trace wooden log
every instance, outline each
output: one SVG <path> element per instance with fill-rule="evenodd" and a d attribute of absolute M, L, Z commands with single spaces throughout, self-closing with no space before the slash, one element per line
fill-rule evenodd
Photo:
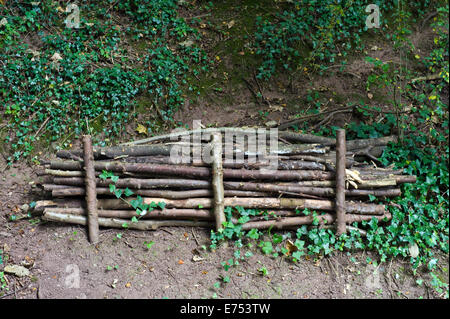
<path fill-rule="evenodd" d="M 168 178 L 160 179 L 147 179 L 125 178 L 119 178 L 119 180 L 114 183 L 118 188 L 122 188 L 126 187 L 136 189 L 172 188 L 201 189 L 211 188 L 211 182 L 206 180 L 182 179 L 172 179 Z M 82 186 L 83 184 L 83 179 L 78 177 L 55 177 L 53 180 L 54 183 L 59 185 Z M 98 186 L 103 187 L 108 187 L 112 182 L 108 180 L 97 179 L 96 181 Z"/>
<path fill-rule="evenodd" d="M 303 209 L 335 211 L 335 204 L 333 200 L 321 200 L 294 198 L 253 198 L 237 197 L 231 198 L 224 198 L 224 206 L 241 206 L 245 208 L 278 209 Z M 164 202 L 167 208 L 213 208 L 213 198 L 194 198 L 182 200 L 174 200 L 161 198 L 143 197 L 143 203 L 146 204 Z M 381 215 L 385 213 L 385 209 L 384 205 L 368 203 L 352 202 L 346 202 L 347 211 L 353 213 Z M 112 199 L 99 199 L 98 207 L 102 209 L 127 209 L 131 206 L 122 200 Z M 133 198 L 129 198 L 131 201 Z"/>
<path fill-rule="evenodd" d="M 345 130 L 341 129 L 336 131 L 337 142 L 336 143 L 336 226 L 336 235 L 339 236 L 346 232 L 346 215 L 345 196 L 346 164 L 345 166 L 346 160 L 346 145 Z"/>
<path fill-rule="evenodd" d="M 242 230 L 259 229 L 267 229 L 269 228 L 278 230 L 295 228 L 302 225 L 313 225 L 314 218 L 311 214 L 310 216 L 288 217 L 276 220 L 248 222 L 242 225 Z M 366 215 L 352 214 L 347 214 L 347 220 L 349 223 L 365 221 L 370 221 L 373 217 L 380 221 L 389 220 L 392 218 L 391 214 L 388 212 L 381 216 Z M 324 214 L 316 217 L 320 225 L 327 224 L 333 224 L 336 220 L 336 215 L 330 214 Z"/>
<path fill-rule="evenodd" d="M 223 178 L 222 155 L 222 149 L 221 145 L 222 141 L 222 137 L 221 133 L 213 133 L 211 139 L 212 161 L 212 185 L 214 197 L 214 213 L 215 219 L 216 231 L 223 229 L 223 225 L 226 221 L 224 210 L 224 191 Z"/>
<path fill-rule="evenodd" d="M 175 226 L 184 227 L 204 227 L 208 228 L 212 227 L 213 223 L 208 221 L 180 220 L 141 220 L 136 223 L 134 223 L 127 219 L 109 218 L 99 217 L 98 222 L 99 226 L 106 227 L 123 229 L 125 223 L 128 229 L 143 230 L 155 230 L 161 227 L 171 227 Z M 87 219 L 85 216 L 69 214 L 63 214 L 50 211 L 52 210 L 47 210 L 42 217 L 43 220 L 56 222 L 86 225 Z"/>
<path fill-rule="evenodd" d="M 130 189 L 135 195 L 166 198 L 169 199 L 182 199 L 200 197 L 213 197 L 213 191 L 209 189 L 197 189 L 185 191 L 160 190 L 144 189 Z M 59 185 L 54 186 L 63 186 L 63 189 L 56 189 L 52 190 L 52 197 L 72 197 L 85 195 L 85 189 L 82 187 L 74 187 Z M 265 197 L 269 193 L 265 192 L 244 191 L 236 190 L 225 190 L 223 194 L 227 197 Z M 112 195 L 110 189 L 105 187 L 97 187 L 97 195 Z M 116 188 L 123 191 L 125 189 Z"/>
<path fill-rule="evenodd" d="M 85 177 L 86 200 L 88 216 L 88 227 L 89 239 L 91 243 L 97 243 L 99 239 L 99 229 L 97 209 L 96 184 L 92 143 L 90 135 L 84 135 L 83 138 L 84 155 Z"/>
<path fill-rule="evenodd" d="M 313 210 L 335 211 L 335 203 L 331 200 L 318 200 L 295 198 L 227 198 L 224 199 L 224 206 L 241 206 L 245 208 L 278 209 L 302 209 L 307 208 Z M 199 208 L 199 206 L 203 208 L 212 208 L 212 198 L 195 198 L 183 200 L 172 200 L 161 198 L 155 198 L 143 197 L 144 204 L 164 202 L 167 208 Z M 384 205 L 346 201 L 347 212 L 358 214 L 367 214 L 380 215 L 385 213 L 385 209 Z M 60 200 L 55 199 L 51 200 L 36 201 L 35 211 L 39 212 L 44 210 L 47 207 L 85 207 L 85 202 L 77 199 L 67 200 L 68 199 Z M 118 199 L 98 199 L 98 209 L 111 210 L 129 209 L 130 205 L 125 201 Z M 128 198 L 130 201 L 136 198 Z"/>
<path fill-rule="evenodd" d="M 224 184 L 225 189 L 243 190 L 274 193 L 275 192 L 286 192 L 319 196 L 324 197 L 334 197 L 336 194 L 335 189 L 328 187 L 300 186 L 292 183 L 288 183 L 281 185 L 277 184 L 246 182 L 235 182 L 225 181 Z M 370 195 L 382 197 L 392 197 L 399 196 L 401 193 L 400 189 L 373 189 L 369 190 L 365 189 L 349 189 L 345 190 L 345 196 L 368 196 Z"/>
<path fill-rule="evenodd" d="M 119 146 L 96 148 L 93 150 L 94 158 L 99 159 L 105 158 L 112 159 L 120 157 L 129 156 L 135 157 L 142 156 L 170 156 L 177 153 L 181 153 L 182 147 L 190 152 L 185 155 L 190 155 L 194 153 L 194 148 L 198 148 L 201 155 L 208 146 L 194 143 L 175 143 L 173 144 L 158 144 L 146 145 L 124 146 Z M 269 154 L 275 155 L 302 154 L 326 154 L 330 148 L 319 144 L 298 144 L 286 145 L 280 144 L 276 150 L 267 147 L 263 150 L 259 149 L 251 150 L 247 147 L 226 147 L 219 143 L 225 157 L 228 156 L 238 154 L 245 156 L 263 156 Z M 56 157 L 67 159 L 81 158 L 82 150 L 61 150 L 56 153 Z"/>
<path fill-rule="evenodd" d="M 113 218 L 119 218 L 130 219 L 134 217 L 145 219 L 174 219 L 197 220 L 205 220 L 214 221 L 214 216 L 210 210 L 200 209 L 155 209 L 143 216 L 139 216 L 135 210 L 108 210 L 98 209 L 98 217 Z M 62 207 L 53 207 L 49 208 L 45 208 L 43 212 L 52 212 L 60 214 L 82 215 L 87 216 L 87 209 L 80 207 L 60 208 Z"/>
<path fill-rule="evenodd" d="M 335 191 L 332 187 L 335 185 L 335 181 L 305 181 L 294 183 L 268 183 L 241 181 L 243 182 L 224 181 L 224 187 L 226 191 L 233 190 L 259 192 L 278 193 L 287 192 L 325 197 L 335 196 Z M 167 197 L 164 195 L 158 196 L 156 192 L 146 192 L 145 189 L 154 189 L 158 188 L 160 192 L 164 193 L 164 189 L 170 189 L 174 188 L 185 189 L 211 189 L 211 182 L 200 180 L 152 179 L 121 178 L 114 184 L 119 188 L 123 188 L 127 187 L 137 194 L 147 196 L 154 196 Z M 390 188 L 398 185 L 395 179 L 379 179 L 381 180 L 364 181 L 358 185 L 358 189 L 348 189 L 345 191 L 347 196 L 365 196 L 372 195 L 376 196 L 393 197 L 401 195 L 399 188 Z M 60 186 L 61 188 L 53 192 L 55 196 L 77 196 L 82 195 L 81 191 L 69 190 L 70 186 L 83 186 L 83 182 L 82 178 L 70 177 L 72 178 L 57 177 L 52 181 L 59 186 L 46 186 L 54 188 Z M 102 194 L 109 194 L 108 191 L 104 191 L 103 188 L 107 188 L 112 181 L 97 179 L 97 186 Z M 246 196 L 245 193 L 238 193 L 234 194 L 227 192 L 226 196 Z M 250 193 L 250 197 L 257 196 L 262 196 L 262 194 L 256 193 Z M 173 193 L 169 198 L 175 198 Z M 143 190 L 138 193 L 137 190 Z"/>
<path fill-rule="evenodd" d="M 120 174 L 128 173 L 147 174 L 156 174 L 188 177 L 193 178 L 206 179 L 210 178 L 210 173 L 208 167 L 195 167 L 183 165 L 154 164 L 138 163 L 125 163 L 114 161 L 106 162 L 96 161 L 94 165 L 97 171 L 108 170 Z M 315 182 L 324 180 L 329 181 L 335 179 L 335 174 L 331 172 L 327 172 L 319 170 L 297 170 L 275 171 L 254 170 L 242 169 L 224 169 L 224 179 L 256 179 L 278 181 L 311 180 Z M 388 174 L 381 178 L 384 174 L 380 172 L 372 175 L 371 172 L 366 170 L 366 173 L 363 172 L 360 177 L 366 184 L 370 180 L 374 187 L 383 186 L 392 186 L 404 183 L 415 183 L 417 176 Z M 52 163 L 55 164 L 52 168 L 69 169 L 80 170 L 81 163 L 74 161 L 67 161 L 69 162 Z M 382 183 L 388 179 L 392 179 L 389 184 L 378 185 L 377 183 Z M 77 180 L 75 176 L 72 180 Z"/>
<path fill-rule="evenodd" d="M 283 159 L 281 156 L 278 160 L 278 170 L 325 170 L 325 160 L 318 158 L 322 162 L 304 160 L 288 159 Z M 42 173 L 57 176 L 83 176 L 83 172 L 68 173 L 64 169 L 73 170 L 77 170 L 80 166 L 80 162 L 74 161 L 51 161 L 48 165 L 54 169 L 47 169 Z M 238 169 L 242 168 L 247 169 L 258 169 L 267 167 L 271 164 L 268 159 L 257 160 L 256 162 L 250 161 L 246 159 L 242 160 L 235 159 L 231 160 L 224 158 L 222 165 L 225 168 L 231 168 Z M 171 159 L 170 157 L 162 156 L 144 156 L 140 157 L 132 157 L 122 158 L 121 161 L 127 163 L 167 164 L 174 165 L 180 165 L 181 163 Z M 195 162 L 183 165 L 205 167 L 210 167 L 210 164 L 207 163 L 203 162 Z M 304 158 L 308 158 L 308 156 L 295 155 Z M 100 160 L 96 162 L 107 162 Z M 314 156 L 309 156 L 311 159 Z"/>
<path fill-rule="evenodd" d="M 125 173 L 127 172 L 145 174 L 155 174 L 173 176 L 180 176 L 187 178 L 210 179 L 211 175 L 210 169 L 206 167 L 195 167 L 183 165 L 153 164 L 129 163 L 125 163 L 114 161 L 109 162 L 95 162 L 95 169 L 100 171 L 104 170 L 119 173 Z M 288 171 L 266 170 L 231 169 L 223 169 L 223 173 L 224 179 L 244 179 L 281 181 L 304 180 L 328 180 L 333 178 L 333 173 L 317 170 L 292 170 Z M 72 178 L 76 181 L 76 176 Z"/>

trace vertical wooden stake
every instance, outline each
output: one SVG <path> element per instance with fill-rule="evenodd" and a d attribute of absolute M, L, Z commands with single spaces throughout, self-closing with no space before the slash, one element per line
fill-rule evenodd
<path fill-rule="evenodd" d="M 336 131 L 337 135 L 336 142 L 336 200 L 335 204 L 336 210 L 336 218 L 337 228 L 336 235 L 339 236 L 346 232 L 346 218 L 345 195 L 345 182 L 346 174 L 345 170 L 346 166 L 346 144 L 345 129 L 340 129 Z"/>
<path fill-rule="evenodd" d="M 89 239 L 91 243 L 97 243 L 99 239 L 99 231 L 98 218 L 97 207 L 96 186 L 96 182 L 94 164 L 94 160 L 92 143 L 90 135 L 83 135 L 84 157 L 85 181 L 86 192 L 86 196 L 88 228 Z"/>
<path fill-rule="evenodd" d="M 223 222 L 227 221 L 224 212 L 224 193 L 223 178 L 222 155 L 222 133 L 213 133 L 211 137 L 212 161 L 212 183 L 214 198 L 214 214 L 215 218 L 216 230 L 217 231 L 223 227 Z"/>

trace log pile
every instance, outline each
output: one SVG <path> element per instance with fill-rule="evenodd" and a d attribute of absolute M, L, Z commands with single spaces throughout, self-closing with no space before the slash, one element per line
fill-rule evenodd
<path fill-rule="evenodd" d="M 247 130 L 236 128 L 220 128 L 186 131 L 163 135 L 111 147 L 92 147 L 90 136 L 83 136 L 83 148 L 69 151 L 62 150 L 56 153 L 58 160 L 44 162 L 40 185 L 48 198 L 37 202 L 35 209 L 42 214 L 44 220 L 87 225 L 91 242 L 98 242 L 98 227 L 121 227 L 126 223 L 130 229 L 153 230 L 163 226 L 184 226 L 222 228 L 225 221 L 224 207 L 237 206 L 261 210 L 261 216 L 253 216 L 250 221 L 243 225 L 243 229 L 263 228 L 285 229 L 313 223 L 313 217 L 302 213 L 304 209 L 318 211 L 319 224 L 335 225 L 337 234 L 344 233 L 348 224 L 376 218 L 381 221 L 388 221 L 391 217 L 384 204 L 372 202 L 373 196 L 382 199 L 401 195 L 400 183 L 415 183 L 416 178 L 390 168 L 380 168 L 377 158 L 389 142 L 395 141 L 395 137 L 349 141 L 345 141 L 345 131 L 338 131 L 338 140 L 306 134 L 287 132 L 277 132 L 275 142 L 271 134 L 259 136 L 256 149 L 249 139 L 228 139 L 227 134 L 248 136 L 261 130 Z M 110 190 L 111 180 L 105 180 L 99 177 L 105 171 L 112 172 L 120 178 L 114 183 L 116 189 L 123 191 L 127 188 L 133 192 L 131 200 L 137 196 L 142 197 L 143 204 L 164 203 L 163 208 L 158 207 L 142 217 L 127 201 L 116 197 Z M 138 222 L 130 221 L 137 216 Z"/>

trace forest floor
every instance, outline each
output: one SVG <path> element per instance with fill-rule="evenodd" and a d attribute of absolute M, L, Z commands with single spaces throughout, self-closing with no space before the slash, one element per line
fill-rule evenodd
<path fill-rule="evenodd" d="M 4 293 L 0 298 L 209 298 L 215 296 L 219 298 L 316 299 L 328 298 L 371 299 L 382 298 L 397 299 L 438 298 L 437 294 L 426 282 L 429 278 L 427 270 L 422 268 L 414 275 L 408 258 L 399 257 L 377 264 L 367 262 L 367 257 L 377 261 L 377 254 L 369 251 L 337 252 L 329 256 L 305 256 L 296 264 L 282 257 L 274 258 L 263 254 L 256 246 L 252 256 L 230 270 L 230 282 L 215 288 L 224 272 L 221 262 L 233 257 L 233 243 L 222 245 L 212 252 L 201 247 L 210 243 L 210 229 L 171 227 L 149 232 L 109 229 L 101 229 L 98 245 L 89 244 L 85 227 L 43 222 L 37 218 L 28 218 L 23 206 L 37 199 L 36 190 L 37 166 L 29 163 L 16 163 L 8 168 L 4 159 L 0 158 L 0 261 L 0 270 L 6 265 L 27 265 L 30 274 L 22 277 L 6 273 L 0 283 Z M 371 70 L 363 55 L 352 57 L 344 71 L 333 70 L 322 76 L 305 73 L 294 77 L 283 75 L 262 84 L 252 77 L 248 65 L 251 58 L 241 54 L 243 39 L 238 36 L 245 26 L 233 10 L 225 10 L 220 14 L 211 17 L 213 24 L 234 20 L 228 38 L 208 37 L 202 45 L 209 55 L 221 57 L 221 65 L 205 78 L 198 81 L 206 88 L 199 97 L 187 98 L 185 104 L 175 115 L 175 120 L 192 128 L 192 120 L 200 120 L 204 126 L 264 126 L 271 121 L 280 122 L 308 109 L 307 94 L 317 92 L 322 100 L 322 111 L 329 110 L 357 99 L 370 104 L 383 105 L 383 93 L 368 97 L 364 81 Z M 397 58 L 391 48 L 375 40 L 366 53 L 384 60 Z M 355 114 L 338 114 L 325 123 L 313 124 L 341 126 L 361 119 Z M 425 52 L 430 44 L 430 29 L 424 29 L 412 35 L 417 48 Z M 437 250 L 435 255 L 440 259 L 442 280 L 448 282 L 448 256 Z M 122 140 L 140 138 L 131 124 Z M 41 149 L 40 159 L 48 160 L 54 157 L 52 149 Z M 152 110 L 139 115 L 137 122 L 151 115 Z M 260 91 L 265 101 L 255 99 L 255 91 Z M 419 277 L 425 279 L 420 286 L 416 281 Z M 260 268 L 265 268 L 268 274 L 262 275 Z M 155 242 L 151 247 L 147 247 L 147 242 Z M 243 75 L 248 79 L 248 84 L 242 80 Z M 11 215 L 17 216 L 12 222 Z"/>

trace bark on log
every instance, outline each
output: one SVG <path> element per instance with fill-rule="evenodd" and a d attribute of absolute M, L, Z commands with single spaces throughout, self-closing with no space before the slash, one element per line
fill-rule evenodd
<path fill-rule="evenodd" d="M 133 217 L 139 217 L 143 219 L 173 219 L 196 220 L 203 220 L 214 221 L 214 215 L 210 210 L 198 209 L 156 209 L 145 215 L 140 217 L 135 210 L 104 210 L 100 209 L 98 212 L 98 217 L 131 219 Z M 48 208 L 44 209 L 44 214 L 49 211 L 61 214 L 82 215 L 86 216 L 87 212 L 85 208 L 79 207 L 64 208 L 58 207 Z"/>
<path fill-rule="evenodd" d="M 223 224 L 227 221 L 224 213 L 224 191 L 223 178 L 222 155 L 222 149 L 221 145 L 222 141 L 222 137 L 221 133 L 214 133 L 211 138 L 212 160 L 212 185 L 214 197 L 214 214 L 215 218 L 216 232 L 223 228 Z"/>
<path fill-rule="evenodd" d="M 95 162 L 95 169 L 100 171 L 105 170 L 119 173 L 132 172 L 130 173 L 153 174 L 175 176 L 179 176 L 191 178 L 210 179 L 211 175 L 210 169 L 206 167 L 195 167 L 183 165 L 153 164 L 124 163 L 115 161 L 109 162 Z M 288 171 L 266 170 L 229 169 L 224 169 L 223 172 L 224 179 L 242 179 L 288 181 L 293 180 L 327 180 L 332 179 L 334 173 L 316 170 L 292 170 Z M 72 179 L 76 180 L 76 176 Z"/>
<path fill-rule="evenodd" d="M 194 148 L 198 148 L 199 155 L 206 151 L 207 145 L 188 143 L 190 144 L 177 143 L 173 144 L 157 144 L 147 145 L 125 146 L 115 146 L 111 147 L 95 148 L 93 152 L 95 159 L 104 159 L 102 158 L 113 159 L 123 157 L 154 156 L 172 156 L 176 154 L 180 156 L 183 149 L 189 151 L 184 155 L 188 155 L 191 163 L 192 157 L 191 156 L 194 152 Z M 257 156 L 259 157 L 267 155 L 312 154 L 324 154 L 328 152 L 330 148 L 319 144 L 306 144 L 278 145 L 277 150 L 272 150 L 269 146 L 262 150 L 255 145 L 253 151 L 248 148 L 243 146 L 239 147 L 226 147 L 220 144 L 222 150 L 225 157 L 234 157 L 231 155 L 240 154 L 247 156 Z M 61 150 L 56 153 L 56 157 L 67 159 L 79 158 L 82 154 L 82 150 Z"/>
<path fill-rule="evenodd" d="M 157 197 L 172 199 L 181 199 L 201 197 L 213 197 L 213 191 L 209 189 L 198 189 L 183 191 L 161 190 L 137 189 L 130 189 L 134 194 L 142 196 Z M 63 188 L 52 190 L 52 196 L 56 198 L 59 197 L 72 197 L 85 195 L 85 189 L 82 187 L 74 187 L 59 185 L 54 186 L 63 186 Z M 266 192 L 243 191 L 235 190 L 225 190 L 223 194 L 227 197 L 265 197 L 269 194 Z M 112 195 L 110 189 L 105 187 L 97 187 L 97 195 Z M 123 191 L 125 189 L 116 188 Z"/>
<path fill-rule="evenodd" d="M 335 203 L 331 200 L 320 200 L 292 198 L 247 198 L 241 197 L 229 198 L 224 198 L 224 206 L 241 206 L 245 208 L 278 209 L 306 209 L 331 211 L 335 211 Z M 213 198 L 196 198 L 181 200 L 174 200 L 159 198 L 143 197 L 144 204 L 164 202 L 167 208 L 213 208 Z M 384 205 L 354 202 L 346 202 L 347 211 L 356 214 L 371 214 L 378 215 L 386 213 Z M 100 199 L 98 204 L 100 209 L 129 209 L 130 206 L 122 200 L 112 199 Z"/>
<path fill-rule="evenodd" d="M 254 228 L 259 229 L 266 229 L 270 228 L 278 230 L 287 229 L 291 229 L 294 227 L 302 225 L 309 225 L 313 224 L 313 216 L 301 216 L 299 217 L 287 217 L 280 220 L 274 220 L 262 221 L 248 222 L 242 225 L 242 230 L 249 230 Z M 381 216 L 364 215 L 354 214 L 347 214 L 347 220 L 349 223 L 365 221 L 370 221 L 373 217 L 380 221 L 389 221 L 392 217 L 390 213 L 387 213 Z M 319 225 L 335 223 L 336 216 L 331 214 L 325 214 L 317 216 L 317 220 L 319 221 Z"/>
<path fill-rule="evenodd" d="M 311 156 L 295 155 L 296 156 L 300 156 L 300 160 L 292 160 L 278 158 L 278 170 L 326 170 L 324 159 L 317 157 L 317 161 L 307 160 L 315 157 Z M 77 172 L 69 173 L 70 170 L 78 170 L 80 166 L 80 162 L 72 161 L 51 161 L 50 164 L 51 169 L 46 169 L 47 174 L 58 176 L 83 176 L 81 172 Z M 258 169 L 267 167 L 271 164 L 268 159 L 258 160 L 256 162 L 250 161 L 246 159 L 242 160 L 233 159 L 232 161 L 224 158 L 222 165 L 225 168 L 240 169 Z M 158 156 L 151 157 L 149 156 L 145 156 L 141 157 L 122 158 L 121 161 L 126 163 L 157 164 L 162 164 L 177 165 L 182 164 L 172 160 L 170 157 Z M 188 163 L 189 166 L 206 167 L 210 167 L 210 164 L 203 162 Z M 107 162 L 99 160 L 98 162 Z M 306 161 L 302 159 L 306 157 Z"/>
<path fill-rule="evenodd" d="M 336 225 L 336 235 L 339 236 L 345 233 L 346 229 L 346 218 L 345 195 L 345 182 L 346 178 L 345 165 L 346 161 L 345 157 L 346 153 L 346 143 L 345 130 L 341 129 L 336 131 L 337 136 L 336 151 Z"/>
<path fill-rule="evenodd" d="M 224 184 L 225 189 L 242 190 L 264 192 L 274 193 L 275 192 L 286 192 L 295 193 L 299 195 L 304 194 L 325 197 L 334 197 L 336 194 L 335 189 L 328 187 L 319 187 L 301 186 L 291 183 L 287 184 L 252 183 L 254 182 L 235 182 L 225 181 Z M 345 190 L 345 196 L 368 196 L 370 195 L 384 197 L 392 197 L 399 196 L 401 193 L 400 189 L 376 189 L 372 190 L 358 189 L 349 189 Z"/>
<path fill-rule="evenodd" d="M 206 179 L 210 178 L 210 170 L 206 167 L 179 166 L 164 164 L 126 163 L 116 161 L 106 162 L 96 161 L 94 165 L 97 171 L 107 170 L 120 173 L 156 174 Z M 334 180 L 335 173 L 317 170 L 294 170 L 282 171 L 260 170 L 236 169 L 224 169 L 224 179 L 255 179 L 279 181 L 306 180 Z M 383 185 L 381 186 L 391 186 L 402 183 L 415 183 L 417 177 L 408 175 L 393 175 L 389 174 L 384 178 L 395 178 L 395 184 Z M 73 161 L 69 161 L 66 163 L 55 163 L 54 168 L 69 169 L 80 169 L 81 163 Z M 362 173 L 360 177 L 365 181 L 373 180 L 375 185 L 380 180 L 381 172 L 370 175 L 370 170 L 368 175 Z"/>
<path fill-rule="evenodd" d="M 88 227 L 89 239 L 91 243 L 97 243 L 99 239 L 99 229 L 97 209 L 96 185 L 96 181 L 94 165 L 93 150 L 92 143 L 90 135 L 84 135 L 83 137 L 85 176 L 86 201 L 88 216 Z"/>
<path fill-rule="evenodd" d="M 125 223 L 129 229 L 142 230 L 155 230 L 161 227 L 170 227 L 174 226 L 185 227 L 204 227 L 208 228 L 212 227 L 213 223 L 208 221 L 179 220 L 141 220 L 137 223 L 133 223 L 129 220 L 124 219 L 108 218 L 99 217 L 98 220 L 99 226 L 106 227 L 123 229 Z M 83 225 L 86 225 L 87 221 L 85 216 L 66 214 L 61 214 L 47 210 L 42 218 L 48 221 L 67 223 Z"/>

